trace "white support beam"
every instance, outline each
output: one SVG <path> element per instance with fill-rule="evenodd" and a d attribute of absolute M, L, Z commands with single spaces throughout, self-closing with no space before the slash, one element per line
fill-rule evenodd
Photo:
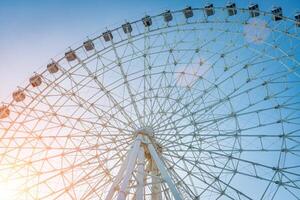
<path fill-rule="evenodd" d="M 126 168 L 122 184 L 121 183 L 120 189 L 118 193 L 118 195 L 117 200 L 125 200 L 126 198 L 126 190 L 129 184 L 129 181 L 132 176 L 135 166 L 138 154 L 140 149 L 141 141 L 141 137 L 139 134 L 138 136 L 132 150 L 132 153 L 128 161 L 127 168 Z"/>
<path fill-rule="evenodd" d="M 118 189 L 117 200 L 125 200 L 127 195 L 127 191 L 129 184 L 131 178 L 136 165 L 136 161 L 138 160 L 137 173 L 137 182 L 136 195 L 135 193 L 136 200 L 144 200 L 145 180 L 145 156 L 144 147 L 141 146 L 141 142 L 145 143 L 148 150 L 151 156 L 150 163 L 151 163 L 151 167 L 150 171 L 152 175 L 152 200 L 162 200 L 162 190 L 160 181 L 158 177 L 160 173 L 162 178 L 167 184 L 175 200 L 183 200 L 179 192 L 170 175 L 169 174 L 167 169 L 150 140 L 146 135 L 142 136 L 141 134 L 138 134 L 120 169 L 105 199 L 106 200 L 111 200 Z"/>
<path fill-rule="evenodd" d="M 132 162 L 132 155 L 135 149 L 138 149 L 140 146 L 142 137 L 140 136 L 142 135 L 138 135 L 132 147 L 129 151 L 116 177 L 116 178 L 113 183 L 105 199 L 106 200 L 111 200 L 113 196 L 116 191 L 116 187 L 118 186 L 122 179 L 124 174 L 124 172 L 127 168 L 128 166 L 128 162 L 129 164 L 131 160 Z"/>
<path fill-rule="evenodd" d="M 144 200 L 144 187 L 145 171 L 144 173 L 145 165 L 145 158 L 144 149 L 141 145 L 140 150 L 138 155 L 137 172 L 137 183 L 136 196 L 136 200 Z"/>
<path fill-rule="evenodd" d="M 151 170 L 152 183 L 151 192 L 151 200 L 162 200 L 162 195 L 161 191 L 162 191 L 159 174 L 159 170 L 156 165 L 155 161 L 152 158 L 150 164 Z"/>
<path fill-rule="evenodd" d="M 156 165 L 158 168 L 160 172 L 162 177 L 166 182 L 172 193 L 175 200 L 182 200 L 181 196 L 176 187 L 167 170 L 164 164 L 161 160 L 154 147 L 151 142 L 148 142 L 147 145 L 149 151 L 153 160 L 155 161 Z"/>

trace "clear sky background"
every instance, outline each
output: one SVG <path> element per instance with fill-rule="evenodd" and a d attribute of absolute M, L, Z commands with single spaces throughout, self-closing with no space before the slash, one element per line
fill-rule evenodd
<path fill-rule="evenodd" d="M 203 6 L 207 1 L 195 0 L 90 0 L 0 0 L 0 73 L 1 77 L 0 92 L 0 101 L 6 101 L 10 99 L 11 92 L 19 85 L 24 84 L 34 71 L 45 67 L 51 58 L 63 53 L 66 48 L 79 41 L 83 40 L 89 35 L 93 33 L 100 33 L 106 28 L 120 26 L 125 20 L 129 21 L 143 17 L 145 13 L 152 15 L 159 13 L 167 9 L 180 9 L 188 5 L 195 7 Z M 300 10 L 300 0 L 240 0 L 236 2 L 238 7 L 246 7 L 249 3 L 253 2 L 259 3 L 261 10 L 269 10 L 274 6 L 278 5 L 283 7 L 284 15 L 293 17 L 295 12 Z M 215 6 L 222 6 L 226 4 L 227 0 L 211 0 Z"/>

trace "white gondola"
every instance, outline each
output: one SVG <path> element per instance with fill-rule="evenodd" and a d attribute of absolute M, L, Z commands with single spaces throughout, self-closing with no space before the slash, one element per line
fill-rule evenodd
<path fill-rule="evenodd" d="M 83 45 L 86 51 L 90 51 L 94 49 L 94 44 L 92 40 L 88 40 L 84 42 Z"/>
<path fill-rule="evenodd" d="M 18 90 L 14 92 L 13 92 L 12 96 L 14 100 L 14 101 L 19 102 L 23 101 L 24 99 L 25 101 L 25 96 L 26 98 L 24 91 L 19 89 L 20 90 Z"/>
<path fill-rule="evenodd" d="M 75 61 L 73 60 L 77 59 L 77 57 L 74 51 L 72 50 L 69 51 L 65 53 L 65 58 L 68 59 L 66 60 L 70 62 L 71 61 Z"/>
<path fill-rule="evenodd" d="M 257 4 L 250 4 L 248 7 L 250 16 L 252 17 L 256 17 L 260 15 L 259 10 L 259 5 Z"/>
<path fill-rule="evenodd" d="M 29 79 L 30 83 L 33 87 L 37 87 L 41 85 L 42 81 L 41 76 L 39 75 L 35 75 L 33 76 Z"/>
<path fill-rule="evenodd" d="M 214 7 L 212 3 L 210 3 L 206 5 L 205 6 L 204 8 L 206 16 L 210 16 L 214 15 L 215 11 L 214 12 Z"/>
<path fill-rule="evenodd" d="M 164 21 L 168 23 L 168 22 L 172 21 L 173 17 L 171 12 L 172 11 L 168 10 L 167 11 L 163 13 Z"/>
<path fill-rule="evenodd" d="M 127 22 L 128 23 L 123 24 L 122 27 L 122 28 L 124 32 L 124 33 L 128 34 L 126 33 L 131 33 L 132 32 L 132 28 L 131 24 Z"/>
<path fill-rule="evenodd" d="M 188 18 L 186 19 L 193 17 L 193 11 L 191 7 L 186 7 L 183 11 L 185 18 Z"/>
<path fill-rule="evenodd" d="M 152 20 L 150 16 L 146 16 L 142 18 L 142 21 L 145 27 L 148 27 L 152 25 Z"/>
<path fill-rule="evenodd" d="M 296 26 L 299 27 L 300 27 L 300 12 L 297 12 L 295 15 Z"/>
<path fill-rule="evenodd" d="M 57 73 L 59 71 L 59 67 L 58 67 L 57 63 L 53 62 L 51 64 L 50 62 L 47 66 L 47 69 L 49 73 L 54 74 L 52 73 Z"/>
<path fill-rule="evenodd" d="M 113 39 L 113 35 L 112 35 L 111 31 L 107 31 L 103 33 L 103 37 L 106 42 L 111 41 Z"/>
<path fill-rule="evenodd" d="M 282 20 L 283 15 L 282 8 L 280 7 L 274 7 L 271 11 L 273 16 L 272 17 L 274 21 L 277 21 Z"/>
<path fill-rule="evenodd" d="M 3 105 L 3 106 L 0 107 L 0 119 L 2 119 L 6 118 L 10 115 L 10 111 L 8 107 L 8 106 Z"/>
<path fill-rule="evenodd" d="M 228 3 L 226 6 L 227 10 L 229 16 L 232 16 L 237 14 L 236 4 L 234 3 L 230 3 L 232 2 Z"/>

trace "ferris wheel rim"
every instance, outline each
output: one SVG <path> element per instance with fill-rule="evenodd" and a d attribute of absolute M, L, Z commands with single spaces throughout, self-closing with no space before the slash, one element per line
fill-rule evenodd
<path fill-rule="evenodd" d="M 167 22 L 165 27 L 161 27 L 155 30 L 151 29 L 146 29 L 138 35 L 136 35 L 132 36 L 130 33 L 129 37 L 116 43 L 113 42 L 113 43 L 106 47 L 102 49 L 97 49 L 97 50 L 93 55 L 89 56 L 80 62 L 84 62 L 90 58 L 100 53 L 101 51 L 109 49 L 114 45 L 127 41 L 133 37 L 134 38 L 140 36 L 147 33 L 154 32 L 158 30 L 160 30 L 160 28 L 166 29 L 171 27 Z M 187 8 L 191 8 L 193 12 L 194 11 L 200 11 L 203 13 L 206 20 L 209 19 L 209 16 L 205 16 L 205 6 L 203 7 L 191 7 L 187 6 L 186 8 L 172 11 L 168 10 L 166 12 L 170 11 L 171 14 L 180 13 L 181 13 Z M 265 11 L 260 9 L 256 11 L 260 15 L 268 16 L 271 17 L 275 15 L 270 11 Z M 281 17 L 283 21 L 290 21 L 296 24 L 299 23 L 296 19 L 283 15 Z M 59 61 L 60 62 L 66 58 L 66 55 L 63 55 L 58 58 L 54 60 L 55 59 L 50 59 L 53 61 L 52 62 L 48 64 L 55 63 L 59 65 Z M 88 38 L 87 42 L 88 41 L 94 41 L 103 38 L 105 31 L 104 33 L 97 36 L 93 38 Z M 84 48 L 84 41 L 83 44 L 73 48 L 69 47 L 70 52 L 71 51 L 76 51 L 80 49 Z M 212 7 L 217 11 L 223 11 L 229 9 L 225 6 L 214 7 L 216 6 Z M 40 72 L 36 72 L 33 74 L 42 76 L 47 75 L 48 71 L 46 68 L 45 70 L 44 70 Z M 244 8 L 236 7 L 235 9 L 240 12 L 249 12 L 250 10 L 248 6 L 248 8 Z M 135 20 L 131 22 L 126 22 L 125 24 L 127 23 L 132 24 L 143 23 L 142 19 L 138 19 L 140 20 Z M 113 33 L 123 28 L 120 25 L 119 27 L 113 28 L 109 30 L 108 31 Z M 163 17 L 164 12 L 162 12 L 162 13 L 149 16 L 151 18 Z M 22 88 L 23 92 L 24 91 L 31 87 L 31 83 L 26 83 L 28 84 L 24 87 L 20 87 L 20 86 L 17 88 Z M 187 21 L 183 24 L 176 24 L 172 27 L 183 26 L 191 23 Z M 14 102 L 13 98 L 11 101 L 5 103 L 3 101 L 2 104 L 9 106 Z M 79 61 L 78 63 L 68 70 L 69 71 L 73 69 L 71 68 L 75 68 L 81 64 Z M 225 20 L 220 22 L 221 23 L 232 23 L 234 22 Z M 205 21 L 205 20 L 202 22 L 206 23 L 210 22 L 211 23 L 213 21 Z M 65 70 L 61 65 L 60 67 L 61 70 Z M 273 31 L 272 27 L 267 27 L 269 28 Z M 199 23 L 200 22 L 195 22 L 195 24 Z M 251 6 L 252 4 L 248 5 Z M 251 19 L 251 17 L 248 18 Z M 277 7 L 272 7 L 275 8 Z M 287 34 L 289 33 L 284 33 Z"/>

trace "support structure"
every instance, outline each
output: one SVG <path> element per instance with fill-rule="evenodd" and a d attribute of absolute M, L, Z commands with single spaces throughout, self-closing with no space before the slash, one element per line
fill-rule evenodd
<path fill-rule="evenodd" d="M 155 162 L 153 159 L 151 159 L 149 164 L 151 179 L 152 179 L 152 183 L 151 192 L 152 192 L 151 196 L 151 200 L 162 200 L 161 187 L 159 175 L 159 171 Z"/>
<path fill-rule="evenodd" d="M 154 147 L 152 143 L 150 142 L 148 142 L 147 145 L 152 158 L 154 160 L 157 167 L 158 168 L 163 179 L 168 185 L 173 195 L 176 200 L 181 200 L 180 194 L 177 189 L 167 170 L 164 164 L 161 160 Z"/>
<path fill-rule="evenodd" d="M 136 153 L 140 147 L 142 136 L 140 135 L 138 135 L 134 142 L 134 143 L 131 150 L 128 153 L 116 177 L 116 178 L 113 183 L 105 199 L 106 200 L 111 200 L 116 190 L 119 190 L 118 184 L 119 186 L 119 184 L 122 180 L 125 170 L 128 169 L 128 164 L 131 162 L 135 161 L 133 158 Z"/>
<path fill-rule="evenodd" d="M 145 170 L 144 172 L 145 166 L 145 161 L 144 148 L 142 147 L 141 146 L 139 152 L 138 156 L 137 171 L 137 183 L 136 196 L 136 200 L 143 200 L 144 198 L 144 190 L 145 182 L 144 184 L 145 178 Z"/>
<path fill-rule="evenodd" d="M 115 195 L 117 200 L 125 200 L 128 192 L 130 181 L 135 171 L 136 187 L 135 194 L 136 200 L 145 200 L 145 181 L 146 177 L 145 168 L 146 162 L 148 162 L 148 166 L 149 175 L 152 177 L 151 182 L 151 200 L 162 200 L 162 190 L 161 183 L 162 181 L 166 182 L 175 200 L 182 200 L 181 196 L 166 167 L 157 151 L 157 145 L 152 137 L 153 133 L 148 130 L 138 130 L 137 135 L 132 147 L 128 153 L 106 197 L 105 200 L 112 200 Z M 144 155 L 148 151 L 148 157 Z"/>

